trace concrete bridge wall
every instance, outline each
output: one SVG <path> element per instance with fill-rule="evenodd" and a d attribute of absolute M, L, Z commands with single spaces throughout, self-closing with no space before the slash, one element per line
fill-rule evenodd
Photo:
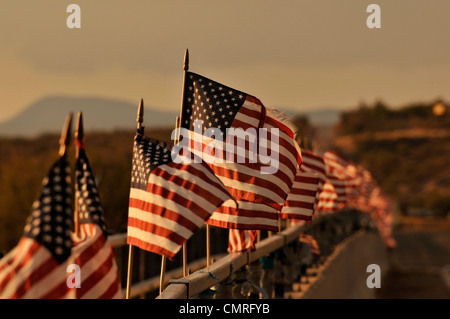
<path fill-rule="evenodd" d="M 332 254 L 327 259 L 325 263 L 316 269 L 317 273 L 316 280 L 312 279 L 308 288 L 303 286 L 301 296 L 292 296 L 293 298 L 312 299 L 368 299 L 375 298 L 376 288 L 368 288 L 366 283 L 367 279 L 372 273 L 367 271 L 367 266 L 371 264 L 376 264 L 380 266 L 381 274 L 381 285 L 383 285 L 383 275 L 387 274 L 389 269 L 389 260 L 387 251 L 377 232 L 371 231 L 360 231 L 345 240 L 337 246 Z"/>

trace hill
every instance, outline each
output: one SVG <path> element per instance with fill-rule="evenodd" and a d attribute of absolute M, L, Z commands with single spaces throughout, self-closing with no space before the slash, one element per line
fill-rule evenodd
<path fill-rule="evenodd" d="M 96 97 L 48 96 L 33 103 L 27 107 L 15 117 L 0 124 L 0 136 L 11 137 L 33 137 L 41 134 L 50 133 L 59 133 L 66 117 L 69 112 L 73 112 L 75 116 L 79 111 L 83 112 L 85 131 L 108 131 L 133 129 L 136 125 L 136 114 L 139 100 L 134 104 L 127 102 L 108 98 Z M 175 124 L 175 119 L 179 112 L 159 110 L 151 105 L 149 108 L 144 100 L 145 110 L 145 126 L 154 128 L 165 127 L 173 127 Z M 335 125 L 339 119 L 340 111 L 334 109 L 324 108 L 324 109 L 308 111 L 296 114 L 296 112 L 282 109 L 281 110 L 289 116 L 301 115 L 307 118 L 312 125 Z"/>
<path fill-rule="evenodd" d="M 403 213 L 410 214 L 417 212 L 445 216 L 450 213 L 450 170 L 448 166 L 450 155 L 450 116 L 449 107 L 437 102 L 409 105 L 395 110 L 380 102 L 370 106 L 362 106 L 358 109 L 343 113 L 337 128 L 333 142 L 333 146 L 338 152 L 369 170 L 378 182 L 398 203 Z M 444 112 L 436 112 L 440 107 L 444 108 Z"/>
<path fill-rule="evenodd" d="M 48 96 L 33 103 L 15 117 L 7 121 L 0 124 L 0 136 L 16 136 L 29 137 L 47 133 L 59 133 L 66 117 L 69 112 L 73 112 L 74 116 L 80 111 L 83 111 L 84 123 L 86 131 L 110 131 L 120 129 L 133 129 L 136 125 L 136 114 L 139 101 L 134 105 L 130 103 L 113 99 L 93 97 Z M 176 116 L 178 115 L 176 112 L 157 110 L 151 107 L 145 107 L 144 112 L 148 121 L 146 121 L 147 125 L 151 124 L 155 127 L 174 126 Z"/>

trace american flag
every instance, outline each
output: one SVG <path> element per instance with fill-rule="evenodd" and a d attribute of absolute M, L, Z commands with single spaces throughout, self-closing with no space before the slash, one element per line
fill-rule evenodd
<path fill-rule="evenodd" d="M 327 151 L 322 155 L 325 163 L 326 171 L 327 178 L 329 182 L 333 187 L 337 197 L 336 199 L 338 207 L 342 208 L 345 206 L 347 198 L 347 186 L 350 182 L 350 179 L 346 171 L 346 167 L 348 164 L 343 158 L 336 153 L 331 151 Z"/>
<path fill-rule="evenodd" d="M 25 298 L 29 299 L 58 298 L 67 298 L 70 291 L 66 284 L 68 264 L 73 263 L 69 259 L 72 247 L 71 231 L 72 221 L 70 175 L 70 169 L 65 156 L 61 156 L 52 166 L 42 183 L 42 187 L 39 196 L 33 204 L 31 214 L 27 220 L 23 235 L 17 246 L 0 260 L 0 298 Z"/>
<path fill-rule="evenodd" d="M 361 173 L 362 175 L 362 181 L 360 189 L 359 187 L 359 192 L 360 194 L 355 204 L 356 208 L 363 212 L 369 212 L 369 202 L 372 192 L 377 186 L 377 185 L 370 172 L 364 169 Z"/>
<path fill-rule="evenodd" d="M 379 186 L 375 186 L 372 191 L 369 198 L 368 205 L 368 212 L 372 219 L 376 225 L 380 235 L 382 239 L 388 247 L 396 247 L 396 241 L 393 236 L 393 218 L 392 203 L 391 198 L 384 193 Z"/>
<path fill-rule="evenodd" d="M 322 157 L 310 150 L 302 149 L 302 162 L 300 170 L 306 172 L 311 172 L 316 173 L 319 179 L 317 189 L 315 205 L 315 214 L 320 214 L 321 211 L 325 211 L 329 210 L 330 203 L 328 198 L 334 194 L 328 194 L 329 189 L 327 184 L 327 189 L 325 193 L 323 193 L 324 187 L 327 180 L 325 163 Z"/>
<path fill-rule="evenodd" d="M 350 181 L 347 185 L 347 206 L 349 207 L 358 208 L 363 198 L 364 174 L 364 170 L 361 166 L 351 163 L 346 166 L 346 174 L 350 177 Z"/>
<path fill-rule="evenodd" d="M 335 189 L 335 186 L 327 179 L 323 186 L 323 188 L 320 194 L 319 193 L 319 198 L 317 208 L 320 214 L 324 214 L 334 212 L 340 209 L 338 198 L 338 195 Z"/>
<path fill-rule="evenodd" d="M 298 219 L 310 221 L 311 220 L 315 209 L 317 189 L 319 184 L 319 178 L 317 173 L 311 172 L 303 172 L 299 170 L 296 176 L 292 187 L 287 197 L 287 200 L 280 213 L 280 218 L 291 219 Z"/>
<path fill-rule="evenodd" d="M 233 229 L 229 229 L 229 244 L 228 251 L 231 252 L 251 251 L 255 250 L 255 243 L 257 235 L 258 230 L 249 230 Z"/>
<path fill-rule="evenodd" d="M 300 233 L 299 237 L 299 241 L 307 245 L 310 249 L 310 251 L 313 256 L 320 257 L 321 255 L 320 248 L 316 240 L 312 235 L 304 233 Z"/>
<path fill-rule="evenodd" d="M 273 231 L 279 231 L 279 211 L 271 206 L 265 204 L 242 200 L 237 201 L 238 205 L 236 210 L 236 206 L 232 200 L 228 200 L 213 213 L 206 223 L 213 226 L 225 228 L 245 230 L 250 230 L 255 229 Z"/>
<path fill-rule="evenodd" d="M 81 287 L 75 290 L 76 294 L 76 298 L 103 299 L 121 298 L 121 290 L 119 273 L 111 244 L 107 240 L 107 230 L 103 212 L 95 180 L 84 148 L 82 145 L 78 147 L 79 153 L 76 162 L 76 169 L 75 173 L 76 183 L 76 197 L 78 208 L 80 231 L 79 236 L 74 236 L 75 240 L 72 252 L 72 258 L 76 264 L 80 267 L 81 275 Z"/>
<path fill-rule="evenodd" d="M 216 175 L 224 184 L 237 201 L 244 203 L 237 211 L 226 207 L 218 210 L 207 223 L 221 227 L 245 229 L 249 227 L 245 221 L 241 223 L 239 216 L 244 215 L 248 216 L 244 210 L 252 210 L 252 216 L 258 219 L 260 210 L 263 218 L 268 224 L 260 226 L 267 230 L 278 224 L 276 211 L 280 210 L 292 185 L 298 167 L 301 163 L 301 154 L 294 140 L 294 131 L 287 120 L 273 111 L 268 109 L 255 97 L 231 88 L 194 73 L 188 72 L 186 77 L 185 90 L 185 96 L 181 119 L 181 126 L 191 132 L 189 140 L 184 142 L 200 157 L 204 158 L 207 153 L 212 159 L 208 163 Z M 247 203 L 263 204 L 274 208 L 269 216 L 266 209 L 261 211 L 258 206 L 244 205 Z M 203 133 L 209 132 L 215 132 L 215 143 L 213 148 L 209 140 L 204 138 Z M 231 134 L 232 130 L 251 133 L 247 137 L 235 138 L 237 134 Z M 263 162 L 258 155 L 269 155 L 273 162 Z M 267 174 L 263 170 L 268 170 L 272 164 L 279 167 Z M 260 128 L 266 131 L 268 136 L 260 135 Z M 271 147 L 278 140 L 278 151 Z"/>
<path fill-rule="evenodd" d="M 187 163 L 191 154 L 179 155 L 180 164 L 172 159 L 172 147 L 160 141 L 144 137 L 138 132 L 135 137 L 133 153 L 129 207 L 127 242 L 142 249 L 162 255 L 172 259 L 184 244 L 205 222 L 215 210 L 227 200 L 232 198 L 228 191 L 205 163 Z"/>

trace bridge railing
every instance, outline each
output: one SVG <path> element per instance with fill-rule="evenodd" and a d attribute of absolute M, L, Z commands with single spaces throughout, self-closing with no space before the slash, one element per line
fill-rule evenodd
<path fill-rule="evenodd" d="M 332 251 L 334 246 L 357 230 L 367 226 L 370 222 L 366 215 L 354 210 L 345 210 L 330 214 L 323 215 L 314 219 L 312 223 L 300 223 L 287 226 L 281 231 L 277 233 L 269 234 L 255 245 L 255 250 L 236 253 L 223 253 L 214 255 L 215 262 L 206 268 L 206 257 L 195 260 L 187 264 L 191 274 L 183 278 L 181 267 L 169 270 L 165 275 L 165 290 L 158 296 L 160 281 L 159 273 L 146 279 L 144 275 L 146 267 L 152 266 L 156 267 L 155 263 L 148 265 L 145 258 L 140 258 L 137 266 L 138 272 L 138 279 L 131 285 L 130 298 L 144 298 L 173 299 L 194 298 L 203 292 L 229 279 L 232 275 L 242 271 L 243 267 L 248 266 L 266 256 L 289 245 L 298 243 L 300 233 L 305 233 L 313 235 L 321 248 L 321 258 L 309 258 L 309 262 L 297 261 L 304 271 L 306 267 L 311 267 L 313 263 L 321 263 Z M 120 251 L 127 256 L 126 233 L 110 235 L 109 239 L 115 251 Z M 127 264 L 123 255 L 115 258 L 122 261 L 119 265 L 119 270 L 122 274 L 127 272 Z M 123 297 L 127 286 L 123 285 Z M 295 263 L 295 260 L 288 260 L 288 263 Z"/>

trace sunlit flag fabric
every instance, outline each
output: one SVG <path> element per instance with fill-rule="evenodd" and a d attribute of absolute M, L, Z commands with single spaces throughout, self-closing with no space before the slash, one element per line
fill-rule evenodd
<path fill-rule="evenodd" d="M 262 229 L 277 230 L 277 211 L 280 210 L 292 185 L 298 167 L 301 163 L 301 153 L 297 148 L 294 141 L 294 131 L 288 121 L 274 111 L 267 109 L 257 98 L 194 73 L 188 72 L 186 77 L 185 96 L 180 125 L 191 133 L 188 141 L 180 141 L 190 147 L 195 154 L 207 161 L 213 171 L 239 203 L 239 210 L 230 209 L 225 205 L 215 212 L 208 221 L 209 224 L 221 227 L 245 229 L 251 228 L 247 218 L 251 215 L 256 218 L 263 217 L 256 223 Z M 250 204 L 262 204 L 272 208 L 269 215 L 266 209 L 262 210 Z M 215 136 L 211 141 L 203 136 Z M 204 159 L 209 154 L 209 160 Z M 239 219 L 244 215 L 244 220 Z"/>
<path fill-rule="evenodd" d="M 346 174 L 350 177 L 350 181 L 347 185 L 347 196 L 346 205 L 347 207 L 358 208 L 360 205 L 364 195 L 363 191 L 364 177 L 364 170 L 361 166 L 351 163 L 346 166 Z"/>
<path fill-rule="evenodd" d="M 172 147 L 160 141 L 144 137 L 138 132 L 135 137 L 131 178 L 127 239 L 128 243 L 148 251 L 163 255 L 172 259 L 182 246 L 205 222 L 216 209 L 225 201 L 232 198 L 225 187 L 205 163 L 187 163 L 187 159 L 180 155 L 173 161 L 171 153 Z"/>
<path fill-rule="evenodd" d="M 76 163 L 76 169 L 75 173 L 76 181 L 76 197 L 78 208 L 80 231 L 79 236 L 74 236 L 74 245 L 71 257 L 80 268 L 81 274 L 81 287 L 74 290 L 77 298 L 98 299 L 104 299 L 121 298 L 121 290 L 119 274 L 112 247 L 107 238 L 107 230 L 103 212 L 95 180 L 83 145 L 80 145 L 78 157 Z"/>
<path fill-rule="evenodd" d="M 364 169 L 363 169 L 361 173 L 362 181 L 358 191 L 359 191 L 359 195 L 357 198 L 358 200 L 354 202 L 355 207 L 360 210 L 360 211 L 369 213 L 370 210 L 369 203 L 372 192 L 377 186 L 377 185 L 370 172 Z"/>
<path fill-rule="evenodd" d="M 237 252 L 246 251 L 250 250 L 251 251 L 255 250 L 255 242 L 257 235 L 258 230 L 249 230 L 233 229 L 229 229 L 229 243 L 228 252 Z"/>
<path fill-rule="evenodd" d="M 372 191 L 369 198 L 368 207 L 369 213 L 372 219 L 376 225 L 382 239 L 388 247 L 396 247 L 396 242 L 393 236 L 393 219 L 392 202 L 390 198 L 386 194 L 382 192 L 380 186 L 375 186 Z"/>
<path fill-rule="evenodd" d="M 334 152 L 330 151 L 326 151 L 323 155 L 324 162 L 325 162 L 327 177 L 329 181 L 333 186 L 337 196 L 337 203 L 339 208 L 343 208 L 345 206 L 347 199 L 347 186 L 350 186 L 351 180 L 348 174 L 347 175 L 346 167 L 348 164 L 341 156 Z"/>
<path fill-rule="evenodd" d="M 331 213 L 336 211 L 340 209 L 338 197 L 338 195 L 336 191 L 335 186 L 327 179 L 324 184 L 321 192 L 319 195 L 319 200 L 317 205 L 317 209 L 321 215 L 322 214 Z"/>
<path fill-rule="evenodd" d="M 333 211 L 338 208 L 336 202 L 337 196 L 334 191 L 334 187 L 329 183 L 326 174 L 326 168 L 325 163 L 322 157 L 310 150 L 302 149 L 302 163 L 300 169 L 301 171 L 310 172 L 316 173 L 319 179 L 316 196 L 315 209 L 315 213 L 319 214 L 323 212 L 328 212 Z"/>
<path fill-rule="evenodd" d="M 321 255 L 320 248 L 316 240 L 312 235 L 303 233 L 300 233 L 299 237 L 299 241 L 307 245 L 310 249 L 312 255 L 318 257 L 322 256 Z"/>
<path fill-rule="evenodd" d="M 71 214 L 71 204 L 70 169 L 65 156 L 61 156 L 52 166 L 42 183 L 42 187 L 38 198 L 33 204 L 32 211 L 27 220 L 23 235 L 15 248 L 0 260 L 0 298 L 28 298 L 32 299 L 55 298 L 67 298 L 70 291 L 66 284 L 68 259 L 71 254 L 72 245 L 71 232 L 72 223 Z"/>
<path fill-rule="evenodd" d="M 314 212 L 316 201 L 316 196 L 319 183 L 319 178 L 317 173 L 311 172 L 303 172 L 299 170 L 296 176 L 292 187 L 289 193 L 285 204 L 280 212 L 280 217 L 287 219 L 297 219 L 311 221 Z"/>
<path fill-rule="evenodd" d="M 238 205 L 236 210 L 236 204 L 231 200 L 227 200 L 224 204 L 217 209 L 211 216 L 206 223 L 213 226 L 225 228 L 245 230 L 260 229 L 258 230 L 279 231 L 279 211 L 271 206 L 265 204 L 242 200 L 237 201 Z"/>

